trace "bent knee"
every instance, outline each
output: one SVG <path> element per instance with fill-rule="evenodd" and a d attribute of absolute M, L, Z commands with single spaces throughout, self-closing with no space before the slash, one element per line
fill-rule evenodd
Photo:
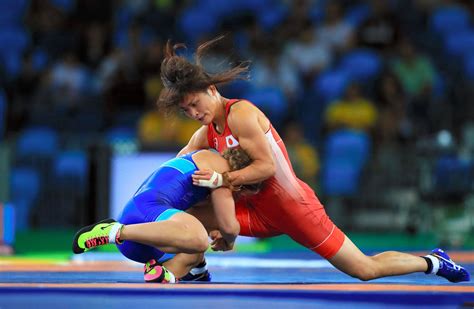
<path fill-rule="evenodd" d="M 208 241 L 208 237 L 206 231 L 203 229 L 187 229 L 185 235 L 182 236 L 184 236 L 186 241 L 195 253 L 202 253 L 206 251 L 209 245 Z"/>
<path fill-rule="evenodd" d="M 208 249 L 209 245 L 208 241 L 207 234 L 205 234 L 198 237 L 196 237 L 196 244 L 195 244 L 197 252 L 204 252 Z"/>
<path fill-rule="evenodd" d="M 362 281 L 369 281 L 378 278 L 378 276 L 376 272 L 372 270 L 363 270 L 365 271 L 361 271 L 357 272 L 356 276 L 355 277 Z"/>
<path fill-rule="evenodd" d="M 369 281 L 378 278 L 378 272 L 374 266 L 366 265 L 359 265 L 353 270 L 348 273 L 349 275 L 362 281 Z"/>

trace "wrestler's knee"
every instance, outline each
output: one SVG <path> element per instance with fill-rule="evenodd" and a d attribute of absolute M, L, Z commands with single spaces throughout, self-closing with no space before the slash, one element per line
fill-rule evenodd
<path fill-rule="evenodd" d="M 205 252 L 209 245 L 208 240 L 208 236 L 206 231 L 202 224 L 190 223 L 182 223 L 181 236 L 188 245 L 190 249 L 196 252 Z"/>
<path fill-rule="evenodd" d="M 366 257 L 368 258 L 363 262 L 360 262 L 352 266 L 349 271 L 345 272 L 349 275 L 362 281 L 367 281 L 372 280 L 378 278 L 378 272 L 376 264 L 372 261 L 370 257 Z"/>

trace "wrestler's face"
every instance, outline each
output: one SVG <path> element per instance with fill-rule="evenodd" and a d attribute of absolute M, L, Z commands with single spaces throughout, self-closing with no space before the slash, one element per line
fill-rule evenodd
<path fill-rule="evenodd" d="M 208 88 L 208 90 L 204 92 L 192 93 L 186 95 L 182 103 L 180 103 L 180 108 L 185 115 L 190 118 L 199 121 L 202 125 L 206 125 L 210 124 L 213 120 L 215 113 L 214 111 L 216 98 L 212 90 Z"/>

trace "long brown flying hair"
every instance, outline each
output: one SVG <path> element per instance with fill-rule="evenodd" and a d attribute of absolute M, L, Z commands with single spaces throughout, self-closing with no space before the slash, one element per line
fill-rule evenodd
<path fill-rule="evenodd" d="M 248 79 L 249 62 L 243 62 L 236 66 L 228 70 L 213 74 L 206 72 L 200 61 L 207 50 L 214 44 L 225 36 L 219 36 L 209 41 L 205 42 L 198 47 L 195 56 L 195 65 L 185 58 L 176 54 L 177 50 L 181 48 L 185 48 L 185 45 L 181 43 L 172 45 L 170 41 L 167 42 L 164 53 L 165 57 L 161 64 L 161 78 L 164 87 L 157 101 L 158 108 L 165 113 L 169 114 L 177 110 L 179 105 L 188 94 L 206 91 L 209 86 L 225 84 L 237 79 Z"/>

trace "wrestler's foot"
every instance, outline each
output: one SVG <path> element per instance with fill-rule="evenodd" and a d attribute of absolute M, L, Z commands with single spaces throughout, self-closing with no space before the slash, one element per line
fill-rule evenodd
<path fill-rule="evenodd" d="M 205 260 L 193 268 L 190 272 L 180 279 L 180 281 L 190 282 L 193 281 L 210 282 L 211 280 L 211 275 L 207 268 L 207 264 Z"/>
<path fill-rule="evenodd" d="M 144 265 L 144 278 L 145 282 L 152 283 L 175 283 L 176 281 L 174 275 L 163 266 L 159 264 L 153 259 L 149 261 Z"/>
<path fill-rule="evenodd" d="M 440 276 L 452 282 L 457 282 L 470 281 L 470 274 L 466 269 L 461 266 L 456 264 L 442 249 L 436 248 L 429 255 L 436 257 L 439 261 L 439 268 L 435 275 Z"/>
<path fill-rule="evenodd" d="M 77 254 L 85 252 L 99 246 L 105 245 L 111 242 L 113 243 L 116 241 L 116 237 L 119 231 L 123 225 L 119 223 L 112 219 L 106 219 L 94 224 L 84 227 L 77 232 L 74 238 L 73 243 L 73 252 Z M 113 241 L 110 241 L 110 237 L 112 237 Z"/>

